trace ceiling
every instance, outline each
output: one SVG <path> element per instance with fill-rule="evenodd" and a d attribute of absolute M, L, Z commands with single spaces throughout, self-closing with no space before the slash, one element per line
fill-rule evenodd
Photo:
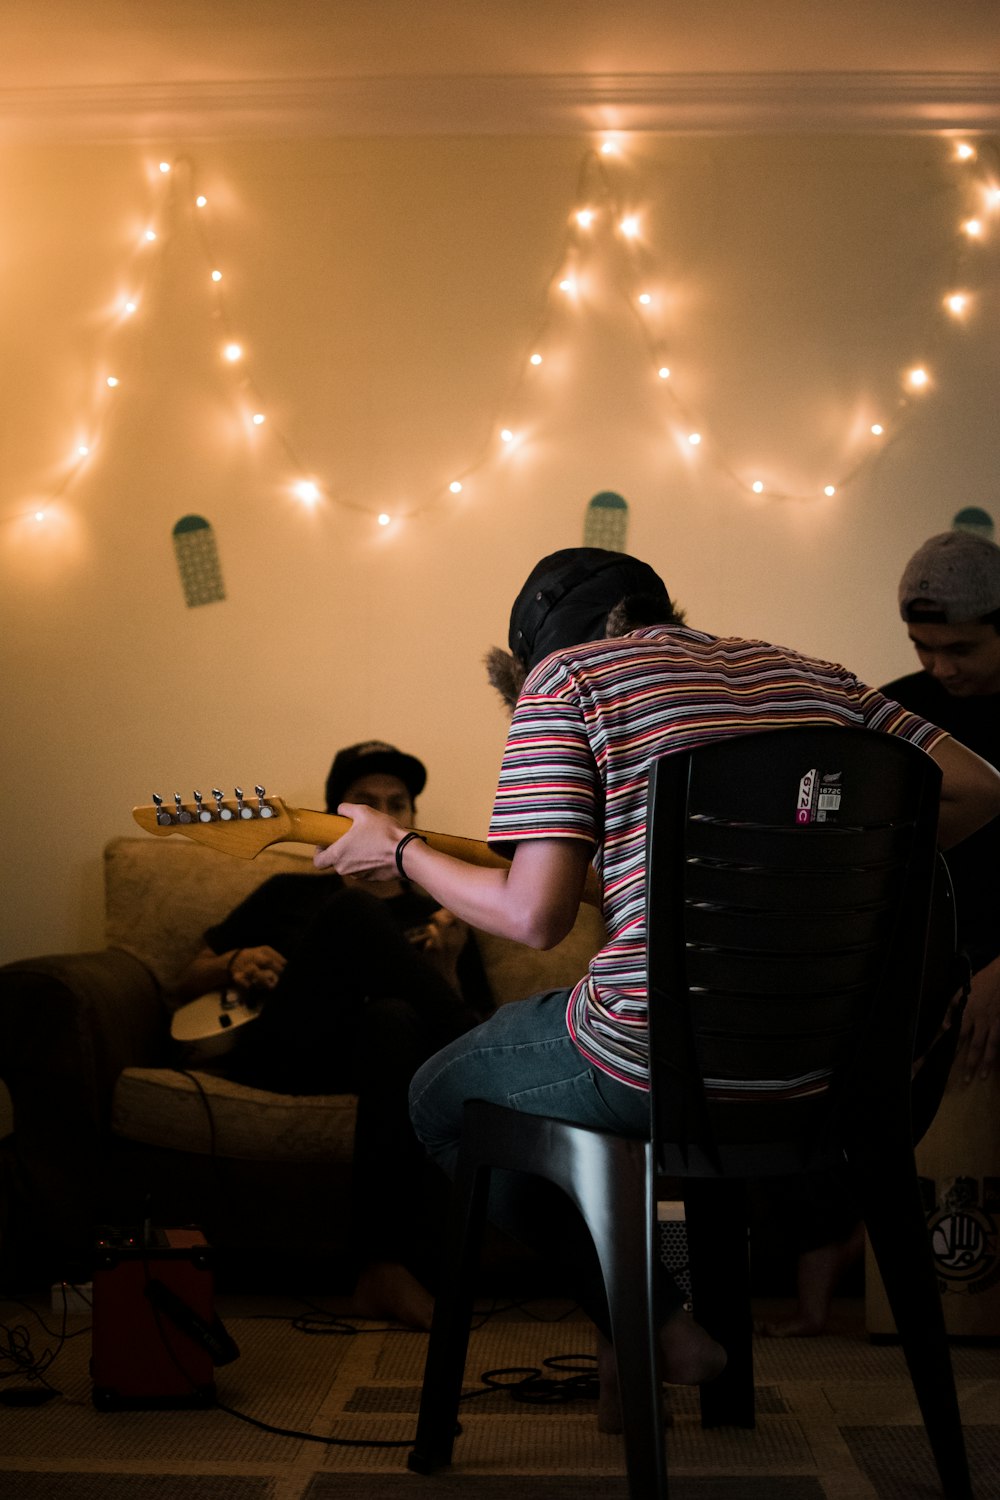
<path fill-rule="evenodd" d="M 698 130 L 889 130 L 1000 129 L 1000 30 L 995 0 L 688 0 L 414 0 L 3 0 L 0 60 L 0 141 L 335 134 L 575 133 L 596 129 Z"/>

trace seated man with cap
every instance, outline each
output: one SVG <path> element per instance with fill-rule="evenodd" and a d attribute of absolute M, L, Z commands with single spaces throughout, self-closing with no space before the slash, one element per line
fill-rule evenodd
<path fill-rule="evenodd" d="M 922 668 L 882 687 L 884 695 L 945 730 L 991 765 L 1000 769 L 1000 546 L 981 536 L 958 530 L 931 536 L 907 562 L 898 587 L 899 608 Z M 967 1084 L 978 1074 L 985 1078 L 1000 1060 L 1000 821 L 992 820 L 947 851 L 946 858 L 954 888 L 959 947 L 969 962 L 973 983 L 962 1016 L 956 1064 Z M 825 1181 L 783 1214 L 798 1242 L 797 1305 L 791 1315 L 762 1324 L 759 1331 L 776 1336 L 811 1336 L 825 1329 L 838 1281 L 863 1252 L 864 1236 L 857 1209 L 841 1183 Z"/>
<path fill-rule="evenodd" d="M 923 669 L 886 684 L 883 693 L 942 728 L 992 765 L 1000 769 L 1000 546 L 980 535 L 953 530 L 930 538 L 907 563 L 899 587 L 899 609 Z M 948 853 L 947 860 L 955 890 L 959 943 L 969 961 L 974 979 L 961 1024 L 959 1066 L 967 1083 L 977 1074 L 985 1078 L 1000 1062 L 1000 822 L 994 820 Z"/>
<path fill-rule="evenodd" d="M 944 772 L 941 837 L 954 840 L 1000 811 L 1000 776 L 933 726 L 900 708 L 846 670 L 763 642 L 721 638 L 687 628 L 654 569 L 633 557 L 600 549 L 569 548 L 540 560 L 517 595 L 510 618 L 509 653 L 493 652 L 492 667 L 513 709 L 489 834 L 491 844 L 512 860 L 508 869 L 473 868 L 415 839 L 400 821 L 370 809 L 341 808 L 355 819 L 346 836 L 314 856 L 317 866 L 371 879 L 393 879 L 400 854 L 407 874 L 456 915 L 478 927 L 543 949 L 557 943 L 573 927 L 591 859 L 602 880 L 607 941 L 578 985 L 502 1006 L 482 1025 L 453 1042 L 418 1070 L 410 1090 L 411 1112 L 418 1135 L 445 1170 L 454 1170 L 465 1100 L 477 1098 L 640 1137 L 649 1133 L 645 953 L 645 833 L 648 767 L 653 758 L 699 743 L 795 722 L 864 726 L 900 736 L 931 753 Z M 510 1232 L 561 1261 L 565 1277 L 606 1341 L 610 1331 L 602 1281 L 590 1237 L 565 1195 L 521 1174 L 494 1174 L 490 1214 Z M 725 1351 L 684 1312 L 680 1294 L 662 1268 L 664 1370 L 669 1381 L 699 1384 L 720 1372 Z M 613 1367 L 607 1342 L 600 1344 L 603 1426 L 618 1423 L 610 1388 Z"/>
<path fill-rule="evenodd" d="M 426 1163 L 409 1121 L 406 1092 L 414 1070 L 438 1049 L 473 1026 L 493 1009 L 483 966 L 470 929 L 405 879 L 371 882 L 359 878 L 289 874 L 272 876 L 204 935 L 205 946 L 184 973 L 175 996 L 177 1001 L 231 985 L 262 1001 L 258 1017 L 235 1031 L 235 1044 L 218 1065 L 229 1079 L 286 1094 L 356 1093 L 358 1097 L 353 1157 L 353 1235 L 359 1267 L 354 1303 L 358 1315 L 393 1319 L 428 1328 L 433 1302 L 407 1257 L 426 1182 Z M 367 741 L 338 751 L 325 784 L 328 811 L 345 802 L 374 809 L 410 829 L 415 821 L 415 801 L 427 781 L 424 765 L 415 757 L 381 741 Z"/>

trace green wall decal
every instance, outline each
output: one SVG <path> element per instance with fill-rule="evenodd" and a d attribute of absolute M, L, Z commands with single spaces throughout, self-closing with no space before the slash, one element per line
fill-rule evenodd
<path fill-rule="evenodd" d="M 209 522 L 197 515 L 186 515 L 175 524 L 172 532 L 174 549 L 186 603 L 190 607 L 224 600 L 225 594 L 214 531 Z"/>
<path fill-rule="evenodd" d="M 980 507 L 971 506 L 962 509 L 953 518 L 952 529 L 968 532 L 982 536 L 990 540 L 994 540 L 994 522 L 989 513 Z"/>
<path fill-rule="evenodd" d="M 614 551 L 626 551 L 628 505 L 622 496 L 614 492 L 604 491 L 595 495 L 588 504 L 585 518 L 584 535 L 584 545 Z"/>

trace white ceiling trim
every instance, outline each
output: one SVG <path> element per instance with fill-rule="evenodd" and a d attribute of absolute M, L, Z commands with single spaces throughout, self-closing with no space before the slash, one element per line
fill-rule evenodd
<path fill-rule="evenodd" d="M 570 134 L 603 130 L 717 132 L 819 131 L 883 133 L 948 130 L 1000 130 L 1000 73 L 815 73 L 389 76 L 136 84 L 0 90 L 0 141 L 230 138 L 317 135 Z"/>

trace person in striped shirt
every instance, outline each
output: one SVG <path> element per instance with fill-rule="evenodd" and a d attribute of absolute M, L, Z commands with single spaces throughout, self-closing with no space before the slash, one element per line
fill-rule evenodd
<path fill-rule="evenodd" d="M 315 856 L 317 865 L 377 879 L 404 873 L 469 924 L 545 949 L 565 937 L 575 921 L 590 861 L 601 879 L 607 939 L 578 985 L 511 1004 L 421 1066 L 411 1084 L 411 1114 L 418 1136 L 446 1171 L 454 1164 L 465 1099 L 476 1098 L 638 1136 L 648 1133 L 646 1044 L 644 864 L 647 771 L 652 758 L 706 741 L 788 725 L 859 725 L 899 735 L 929 752 L 943 769 L 942 839 L 953 842 L 1000 811 L 1000 775 L 939 730 L 862 683 L 846 669 L 759 641 L 719 638 L 687 627 L 653 568 L 635 558 L 601 549 L 571 547 L 542 559 L 527 577 L 510 614 L 509 653 L 491 652 L 489 670 L 514 708 L 489 830 L 490 843 L 512 860 L 508 870 L 474 869 L 407 836 L 408 830 L 364 808 L 340 807 L 356 821 L 347 836 Z M 490 1199 L 496 1221 L 532 1245 L 560 1250 L 581 1302 L 606 1338 L 608 1326 L 600 1273 L 582 1223 L 563 1195 L 532 1179 L 511 1178 Z M 699 1384 L 722 1370 L 725 1353 L 684 1313 L 675 1289 L 661 1337 L 668 1380 Z"/>

